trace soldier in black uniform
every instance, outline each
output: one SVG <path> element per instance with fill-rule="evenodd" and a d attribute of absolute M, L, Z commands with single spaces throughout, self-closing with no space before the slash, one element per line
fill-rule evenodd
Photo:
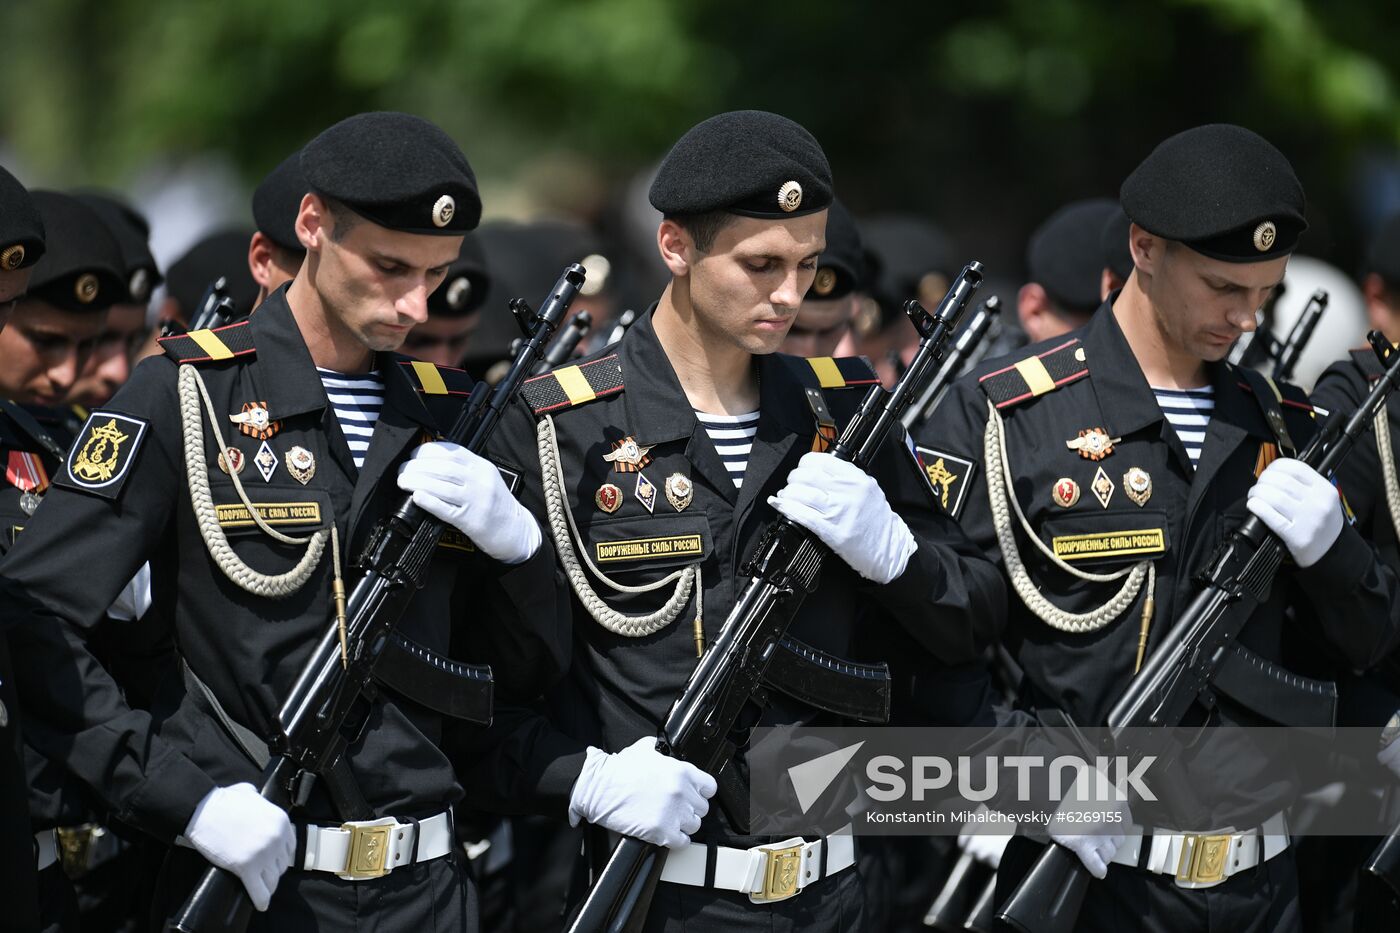
<path fill-rule="evenodd" d="M 461 252 L 449 269 L 443 285 L 430 297 L 428 305 L 428 320 L 415 326 L 406 339 L 404 349 L 413 356 L 447 367 L 461 367 L 465 358 L 470 352 L 472 337 L 480 322 L 480 314 L 491 283 L 484 252 L 474 233 L 463 237 Z M 495 313 L 504 314 L 506 309 L 502 307 Z"/>
<path fill-rule="evenodd" d="M 120 247 L 126 290 L 107 311 L 105 323 L 83 371 L 69 394 L 69 404 L 89 408 L 105 404 L 120 386 L 129 379 L 134 356 L 150 331 L 147 315 L 153 289 L 165 281 L 149 248 L 149 225 L 145 217 L 128 204 L 110 195 L 82 192 L 75 196 L 97 213 Z M 77 423 L 85 419 L 86 411 L 80 411 Z"/>
<path fill-rule="evenodd" d="M 256 228 L 248 243 L 248 268 L 259 289 L 255 304 L 259 304 L 270 294 L 295 277 L 305 258 L 306 250 L 297 237 L 295 226 L 302 199 L 309 189 L 302 172 L 299 151 L 293 153 L 264 177 L 252 194 L 252 211 Z"/>
<path fill-rule="evenodd" d="M 64 406 L 27 404 L 37 384 L 67 386 L 69 378 L 82 370 L 91 347 L 73 343 L 62 334 L 69 324 L 77 321 L 81 333 L 97 334 L 110 307 L 125 296 L 127 285 L 118 244 L 96 212 L 70 195 L 39 191 L 34 196 L 51 246 L 33 269 L 28 292 L 15 309 L 16 332 L 8 335 L 9 353 L 0 358 L 0 383 L 20 389 L 19 397 L 0 400 L 4 415 L 0 449 L 6 460 L 5 482 L 0 487 L 0 553 L 7 552 L 40 505 L 60 467 L 76 427 L 71 411 Z M 28 803 L 38 852 L 39 890 L 43 929 L 73 929 L 79 926 L 73 888 L 60 861 L 61 849 L 54 830 L 87 822 L 92 818 L 89 799 L 62 767 L 26 747 L 25 756 L 30 791 Z"/>
<path fill-rule="evenodd" d="M 691 128 L 669 152 L 651 190 L 651 202 L 664 214 L 656 244 L 672 280 L 660 300 L 629 329 L 619 344 L 529 382 L 493 450 L 504 466 L 523 472 L 524 501 L 548 526 L 573 593 L 575 648 L 570 676 L 551 700 L 553 727 L 537 720 L 519 731 L 510 752 L 517 764 L 510 772 L 556 814 L 671 847 L 646 929 L 861 929 L 865 897 L 848 831 L 799 843 L 826 872 L 804 872 L 792 899 L 780 900 L 749 876 L 768 838 L 753 835 L 709 799 L 716 789 L 712 777 L 654 750 L 661 719 L 732 609 L 741 580 L 739 568 L 777 509 L 818 534 L 837 553 L 794 622 L 792 633 L 823 650 L 848 657 L 858 629 L 879 611 L 905 628 L 923 649 L 951 661 L 972 659 L 1002 619 L 1004 590 L 996 573 L 930 504 L 928 487 L 902 438 L 892 436 L 867 473 L 821 452 L 877 376 L 863 359 L 801 359 L 776 353 L 816 272 L 833 188 L 827 161 L 815 139 L 797 124 L 774 114 L 748 111 L 722 114 Z M 829 721 L 831 717 L 792 701 L 775 699 L 761 719 L 766 725 Z M 707 853 L 720 868 L 707 877 Z"/>
<path fill-rule="evenodd" d="M 159 912 L 175 909 L 207 862 L 236 873 L 260 911 L 257 928 L 473 929 L 476 911 L 452 841 L 451 806 L 462 792 L 438 743 L 443 716 L 388 690 L 375 699 L 341 769 L 319 777 L 305 805 L 287 815 L 254 791 L 273 716 L 334 613 L 333 584 L 354 585 L 352 561 L 377 521 L 410 490 L 416 503 L 453 526 L 398 630 L 427 650 L 445 653 L 455 629 L 471 628 L 516 661 L 506 681 L 523 689 L 560 668 L 568 634 L 549 572 L 554 558 L 533 518 L 515 502 L 496 468 L 453 444 L 426 442 L 455 420 L 467 388 L 460 375 L 393 354 L 481 214 L 474 175 L 457 145 L 433 124 L 401 113 L 354 116 L 324 132 L 302 152 L 309 186 L 296 227 L 309 255 L 301 273 L 244 324 L 169 338 L 107 407 L 91 413 L 37 516 L 0 566 L 2 621 L 22 666 L 18 692 L 37 725 L 26 741 L 72 771 L 124 821 L 177 845 L 167 862 Z M 86 634 L 142 562 L 150 561 L 156 614 L 173 621 L 189 693 L 156 732 L 148 715 L 130 707 L 86 648 Z M 378 837 L 366 826 L 388 826 L 387 845 L 365 845 Z M 497 631 L 496 616 L 504 611 L 513 622 Z"/>
<path fill-rule="evenodd" d="M 1026 247 L 1027 281 L 1017 293 L 1017 311 L 1021 328 L 1032 343 L 1052 338 L 1084 325 L 1107 296 L 1102 280 L 1105 266 L 1102 244 L 1103 227 L 1111 215 L 1119 210 L 1116 202 L 1107 198 L 1090 198 L 1069 203 L 1056 210 L 1032 234 Z"/>
<path fill-rule="evenodd" d="M 1079 725 L 1097 726 L 1194 593 L 1193 580 L 1227 530 L 1252 511 L 1281 537 L 1293 559 L 1240 637 L 1248 658 L 1315 677 L 1331 675 L 1330 656 L 1356 667 L 1372 664 L 1394 643 L 1394 578 L 1355 529 L 1345 526 L 1339 497 L 1323 477 L 1289 457 L 1315 433 L 1311 407 L 1304 392 L 1222 363 L 1234 339 L 1254 326 L 1255 311 L 1277 283 L 1304 226 L 1302 189 L 1286 159 L 1265 140 L 1240 127 L 1214 125 L 1183 132 L 1160 145 L 1122 185 L 1135 271 L 1084 328 L 982 365 L 955 386 L 919 439 L 944 504 L 989 556 L 1002 562 L 1015 592 L 1005 644 L 1024 670 L 1018 718 L 1065 716 Z M 1178 832 L 1150 828 L 1145 835 L 1051 833 L 1096 874 L 1078 928 L 1096 930 L 1297 929 L 1297 877 L 1282 812 L 1297 795 L 1297 776 L 1266 762 L 1265 748 L 1223 747 L 1208 734 L 1196 747 L 1185 772 L 1202 801 L 1194 811 L 1173 814 Z M 1232 698 L 1222 674 L 1214 723 L 1247 725 L 1290 724 L 1281 708 L 1254 709 Z M 998 901 L 1003 902 L 1042 846 L 1017 836 L 1000 863 Z M 1189 851 L 1219 827 L 1231 827 L 1227 865 L 1189 858 Z"/>
<path fill-rule="evenodd" d="M 6 921 L 19 931 L 37 930 L 39 924 L 35 844 L 27 807 L 28 793 L 22 756 L 20 721 L 8 642 L 0 630 L 0 875 L 7 879 Z M 44 224 L 30 195 L 9 172 L 0 167 L 0 330 L 4 327 L 17 302 L 25 293 L 35 264 L 43 256 L 46 246 Z M 0 423 L 7 439 L 14 431 L 8 416 Z"/>

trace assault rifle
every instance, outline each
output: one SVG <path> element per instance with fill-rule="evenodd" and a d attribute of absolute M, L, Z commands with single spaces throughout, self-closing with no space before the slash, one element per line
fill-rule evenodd
<path fill-rule="evenodd" d="M 1275 363 L 1272 374 L 1273 381 L 1291 381 L 1296 365 L 1313 334 L 1329 303 L 1329 293 L 1323 289 L 1318 289 L 1313 294 L 1297 320 L 1293 324 L 1287 337 L 1273 356 Z"/>
<path fill-rule="evenodd" d="M 191 317 L 188 328 L 183 328 L 175 319 L 167 320 L 162 324 L 160 337 L 167 337 L 178 333 L 220 327 L 233 323 L 236 315 L 236 306 L 228 290 L 226 277 L 220 276 L 210 283 L 202 296 L 195 312 Z"/>
<path fill-rule="evenodd" d="M 947 353 L 941 367 L 915 402 L 906 409 L 900 419 L 904 427 L 911 431 L 928 420 L 951 384 L 970 366 L 975 365 L 985 352 L 984 342 L 999 319 L 1002 304 L 997 296 L 991 295 L 978 305 L 973 315 L 956 334 L 953 346 Z"/>
<path fill-rule="evenodd" d="M 738 747 L 731 733 L 742 711 L 772 682 L 771 668 L 815 652 L 785 634 L 805 597 L 816 588 L 820 571 L 830 551 L 808 530 L 780 515 L 765 531 L 755 551 L 741 571 L 750 577 L 711 648 L 703 657 L 667 715 L 656 745 L 659 752 L 690 762 L 725 784 L 724 773 Z M 983 281 L 982 264 L 972 261 L 962 271 L 932 315 L 913 299 L 904 308 L 922 337 L 909 367 L 890 391 L 878 385 L 869 389 L 856 413 L 829 452 L 860 467 L 867 467 L 904 411 L 930 380 L 968 301 Z M 664 862 L 666 849 L 625 835 L 609 857 L 569 929 L 571 933 L 594 933 L 636 930 L 642 925 Z M 831 703 L 810 689 L 798 697 L 828 710 Z M 795 892 L 777 890 L 769 883 L 762 895 L 772 901 Z M 788 678 L 776 687 L 796 696 Z"/>
<path fill-rule="evenodd" d="M 1113 753 L 1135 761 L 1150 753 L 1164 766 L 1170 765 L 1181 751 L 1169 734 L 1181 725 L 1194 704 L 1211 702 L 1215 690 L 1238 696 L 1239 686 L 1248 687 L 1250 669 L 1267 673 L 1273 664 L 1246 651 L 1236 638 L 1257 607 L 1267 600 L 1286 548 L 1257 516 L 1250 516 L 1224 539 L 1201 578 L 1204 586 L 1108 714 L 1108 734 Z M 1067 933 L 1072 930 L 1091 877 L 1073 853 L 1058 845 L 1049 846 L 997 914 L 997 919 L 1027 933 Z M 1360 437 L 1364 435 L 1400 380 L 1400 357 L 1380 333 L 1373 330 L 1367 338 L 1387 368 L 1360 406 L 1347 420 L 1331 417 L 1298 458 L 1330 479 Z M 1304 679 L 1278 670 L 1294 687 L 1317 694 L 1293 705 L 1300 714 L 1319 708 L 1328 720 L 1334 713 L 1335 691 L 1330 699 Z"/>
<path fill-rule="evenodd" d="M 433 553 L 444 530 L 443 523 L 413 504 L 410 495 L 373 532 L 358 565 L 364 572 L 346 603 L 342 589 L 336 592 L 337 611 L 279 711 L 270 745 L 272 754 L 263 774 L 259 793 L 285 810 L 306 804 L 317 776 L 322 777 L 334 796 L 335 773 L 343 768 L 345 751 L 359 736 L 380 682 L 449 714 L 489 723 L 491 670 L 437 659 L 448 666 L 436 678 L 451 694 L 436 698 L 415 683 L 436 667 L 426 650 L 395 633 L 396 625 L 425 578 Z M 526 337 L 507 374 L 493 389 L 478 382 L 445 439 L 481 453 L 504 411 L 535 366 L 586 277 L 580 264 L 569 265 L 537 313 L 521 298 L 509 304 Z M 168 928 L 186 933 L 244 930 L 253 906 L 238 876 L 210 865 Z M 387 848 L 380 843 L 374 851 L 382 861 Z M 461 684 L 475 684 L 485 689 L 463 690 Z M 357 852 L 352 844 L 350 862 L 355 863 Z"/>
<path fill-rule="evenodd" d="M 592 325 L 591 313 L 585 310 L 574 315 L 566 329 L 550 343 L 541 361 L 536 365 L 534 374 L 544 373 L 564 363 L 571 358 Z"/>

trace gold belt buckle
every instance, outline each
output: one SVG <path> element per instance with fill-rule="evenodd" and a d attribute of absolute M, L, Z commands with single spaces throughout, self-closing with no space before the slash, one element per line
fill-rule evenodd
<path fill-rule="evenodd" d="M 97 824 L 88 823 L 70 827 L 61 827 L 56 830 L 56 839 L 64 873 L 70 878 L 79 878 L 91 870 L 93 859 L 93 849 L 97 839 L 105 835 L 106 829 Z"/>
<path fill-rule="evenodd" d="M 396 823 L 392 819 L 369 825 L 346 823 L 341 828 L 351 833 L 346 866 L 341 876 L 357 880 L 381 877 L 389 872 L 387 865 L 391 833 Z"/>
<path fill-rule="evenodd" d="M 763 869 L 762 887 L 759 893 L 750 895 L 750 900 L 755 903 L 769 903 L 784 900 L 795 896 L 799 890 L 798 884 L 801 877 L 802 850 L 804 842 L 798 838 L 795 843 L 773 848 L 760 848 L 765 857 Z"/>
<path fill-rule="evenodd" d="M 1193 834 L 1184 837 L 1176 875 L 1177 882 L 1204 884 L 1215 883 L 1225 880 L 1225 871 L 1232 842 L 1234 837 L 1232 833 L 1211 835 Z"/>

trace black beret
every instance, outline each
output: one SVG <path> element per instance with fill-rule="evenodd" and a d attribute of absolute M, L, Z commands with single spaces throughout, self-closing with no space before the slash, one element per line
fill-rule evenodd
<path fill-rule="evenodd" d="M 1131 222 L 1120 206 L 1115 203 L 1113 211 L 1105 221 L 1101 235 L 1101 246 L 1105 265 L 1120 279 L 1126 280 L 1133 270 L 1135 265 L 1132 258 L 1129 242 Z"/>
<path fill-rule="evenodd" d="M 1400 213 L 1395 213 L 1384 219 L 1376 231 L 1368 247 L 1364 272 L 1378 274 L 1390 287 L 1400 286 Z"/>
<path fill-rule="evenodd" d="M 342 203 L 371 222 L 393 230 L 425 235 L 460 235 L 478 226 L 482 208 L 475 175 L 460 148 L 443 130 L 427 120 L 404 113 L 374 112 L 355 115 L 330 127 L 305 146 L 300 155 L 300 168 L 311 190 Z"/>
<path fill-rule="evenodd" d="M 807 297 L 823 300 L 841 298 L 856 290 L 866 290 L 869 271 L 865 249 L 855 220 L 839 199 L 833 199 L 829 209 L 825 235 L 826 247 L 819 259 L 816 274 Z"/>
<path fill-rule="evenodd" d="M 235 229 L 216 232 L 201 239 L 168 268 L 167 292 L 179 305 L 183 314 L 187 316 L 193 313 L 210 284 L 224 276 L 229 294 L 235 305 L 235 317 L 244 317 L 253 310 L 259 289 L 248 267 L 248 249 L 253 230 Z"/>
<path fill-rule="evenodd" d="M 954 276 L 952 245 L 945 233 L 935 225 L 919 217 L 905 214 L 887 214 L 864 219 L 861 224 L 864 240 L 875 260 L 876 274 L 872 276 L 872 293 L 879 305 L 883 327 L 906 318 L 902 310 L 904 301 L 929 292 L 943 293 Z"/>
<path fill-rule="evenodd" d="M 1028 243 L 1027 254 L 1028 280 L 1042 286 L 1052 301 L 1064 311 L 1090 313 L 1101 305 L 1100 286 L 1105 263 L 1102 244 L 1104 223 L 1118 208 L 1116 202 L 1107 198 L 1093 198 L 1072 202 L 1058 209 L 1033 232 Z"/>
<path fill-rule="evenodd" d="M 441 284 L 428 298 L 428 313 L 448 316 L 469 314 L 480 308 L 486 296 L 491 280 L 487 267 L 485 255 L 475 235 L 468 233 L 464 236 L 459 256 L 449 268 L 446 276 Z"/>
<path fill-rule="evenodd" d="M 53 191 L 36 190 L 32 194 L 46 232 L 46 252 L 33 269 L 28 289 L 28 295 L 67 311 L 99 311 L 126 300 L 127 288 L 120 245 L 96 212 L 73 196 Z"/>
<path fill-rule="evenodd" d="M 1291 254 L 1306 227 L 1304 191 L 1288 160 L 1271 144 L 1248 129 L 1228 124 L 1211 124 L 1182 132 L 1162 142 L 1123 183 L 1120 193 L 1122 207 L 1131 220 L 1154 235 L 1181 242 L 1206 256 L 1228 262 L 1255 262 Z"/>
<path fill-rule="evenodd" d="M 75 193 L 75 197 L 97 213 L 117 241 L 121 252 L 127 293 L 115 303 L 147 304 L 154 288 L 164 281 L 149 247 L 150 227 L 145 217 L 124 201 L 110 194 L 89 191 Z"/>
<path fill-rule="evenodd" d="M 45 250 L 45 230 L 40 214 L 29 193 L 7 170 L 0 166 L 0 271 L 11 271 L 31 266 L 38 262 Z"/>
<path fill-rule="evenodd" d="M 300 150 L 284 160 L 263 179 L 254 191 L 252 198 L 252 211 L 255 223 L 260 232 L 281 248 L 300 254 L 306 252 L 296 235 L 295 225 L 302 199 L 310 189 L 302 172 Z"/>
<path fill-rule="evenodd" d="M 821 146 L 807 130 L 786 117 L 763 111 L 735 111 L 716 115 L 694 126 L 678 140 L 662 162 L 650 189 L 650 203 L 665 215 L 692 215 L 720 211 L 758 218 L 784 218 L 814 213 L 829 207 L 833 197 L 832 173 Z"/>

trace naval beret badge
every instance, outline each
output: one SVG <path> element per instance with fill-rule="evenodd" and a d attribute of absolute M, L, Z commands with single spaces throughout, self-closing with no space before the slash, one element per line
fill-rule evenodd
<path fill-rule="evenodd" d="M 786 212 L 796 211 L 801 206 L 803 195 L 803 190 L 799 182 L 795 180 L 789 180 L 780 187 L 778 194 L 778 203 L 781 209 Z"/>
<path fill-rule="evenodd" d="M 455 311 L 465 307 L 471 295 L 471 282 L 468 276 L 459 276 L 452 281 L 445 290 L 444 299 L 448 307 Z"/>
<path fill-rule="evenodd" d="M 450 224 L 455 214 L 455 200 L 449 195 L 442 195 L 435 203 L 432 209 L 432 221 L 435 226 L 441 228 Z"/>
<path fill-rule="evenodd" d="M 97 298 L 99 290 L 99 283 L 95 274 L 85 273 L 75 281 L 74 290 L 75 296 L 80 303 L 89 304 Z"/>
<path fill-rule="evenodd" d="M 812 287 L 813 293 L 819 297 L 830 295 L 835 288 L 837 281 L 837 273 L 830 267 L 822 267 L 817 270 Z"/>
<path fill-rule="evenodd" d="M 1277 229 L 1273 221 L 1264 221 L 1255 228 L 1253 235 L 1253 244 L 1259 252 L 1266 252 L 1276 243 Z"/>
<path fill-rule="evenodd" d="M 0 252 L 0 267 L 7 271 L 11 271 L 19 268 L 23 262 L 26 254 L 23 244 L 16 244 L 6 248 Z"/>

